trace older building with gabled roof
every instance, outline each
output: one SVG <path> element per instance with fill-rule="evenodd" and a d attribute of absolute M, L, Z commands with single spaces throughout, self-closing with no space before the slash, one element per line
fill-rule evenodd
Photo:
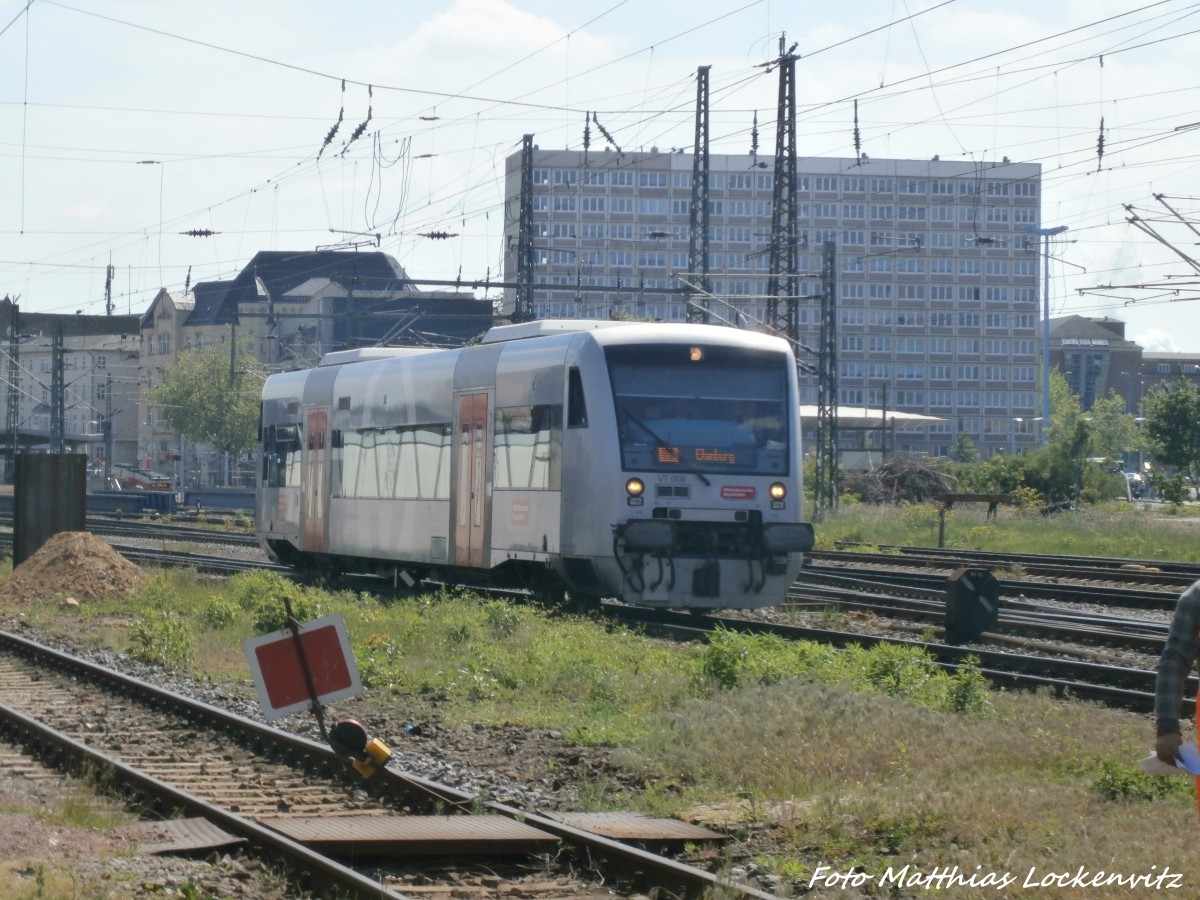
<path fill-rule="evenodd" d="M 311 367 L 330 351 L 372 346 L 459 346 L 488 329 L 492 322 L 492 304 L 466 293 L 417 291 L 399 263 L 387 253 L 334 251 L 302 252 L 263 251 L 256 254 L 233 280 L 197 283 L 186 296 L 162 290 L 142 317 L 143 386 L 154 387 L 180 351 L 219 344 L 238 354 L 247 346 L 267 372 Z M 145 405 L 139 416 L 139 456 L 142 466 L 177 473 L 183 486 L 209 486 L 222 470 L 211 448 L 182 439 L 166 422 L 162 411 Z"/>

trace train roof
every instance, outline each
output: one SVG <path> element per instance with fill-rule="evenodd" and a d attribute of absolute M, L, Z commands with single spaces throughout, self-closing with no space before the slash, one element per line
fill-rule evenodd
<path fill-rule="evenodd" d="M 444 348 L 388 347 L 371 347 L 329 352 L 323 355 L 317 366 L 331 366 L 373 360 L 422 355 L 434 352 Z"/>
<path fill-rule="evenodd" d="M 605 345 L 630 341 L 657 340 L 669 342 L 711 339 L 751 346 L 784 348 L 788 345 L 782 338 L 753 331 L 721 325 L 693 323 L 672 323 L 613 320 L 544 319 L 519 324 L 492 327 L 480 343 L 490 344 L 592 331 L 600 343 Z"/>
<path fill-rule="evenodd" d="M 601 320 L 543 319 L 513 325 L 495 326 L 489 329 L 481 341 L 484 344 L 496 343 L 571 332 L 592 331 L 606 328 L 627 326 L 634 323 L 623 321 Z"/>

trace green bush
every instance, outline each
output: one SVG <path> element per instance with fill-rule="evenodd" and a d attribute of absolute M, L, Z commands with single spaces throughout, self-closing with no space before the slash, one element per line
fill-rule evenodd
<path fill-rule="evenodd" d="M 195 659 L 195 645 L 191 629 L 185 619 L 165 611 L 152 613 L 136 620 L 130 630 L 131 653 L 134 657 L 150 663 L 184 669 L 191 667 Z"/>
<path fill-rule="evenodd" d="M 290 603 L 295 618 L 302 623 L 318 618 L 324 613 L 328 600 L 328 595 L 321 591 L 307 589 L 273 572 L 265 571 L 253 571 L 235 575 L 230 580 L 230 597 L 240 608 L 249 611 L 253 629 L 260 634 L 281 629 L 287 625 L 286 601 Z"/>
<path fill-rule="evenodd" d="M 983 713 L 988 707 L 988 689 L 976 661 L 972 660 L 956 673 L 948 674 L 923 650 L 884 643 L 868 649 L 856 645 L 843 650 L 809 641 L 790 641 L 774 635 L 747 635 L 725 630 L 714 633 L 700 657 L 699 674 L 707 682 L 723 689 L 752 685 L 769 685 L 791 678 L 828 683 L 845 682 L 860 690 L 905 698 L 922 706 L 940 711 Z"/>
<path fill-rule="evenodd" d="M 200 618 L 207 627 L 214 630 L 225 628 L 233 624 L 241 613 L 241 609 L 236 602 L 228 598 L 214 598 L 202 608 Z"/>
<path fill-rule="evenodd" d="M 1093 784 L 1094 789 L 1103 799 L 1118 802 L 1125 802 L 1155 800 L 1173 794 L 1190 792 L 1192 779 L 1174 775 L 1160 776 L 1147 774 L 1134 765 L 1105 758 L 1098 762 L 1098 773 Z"/>

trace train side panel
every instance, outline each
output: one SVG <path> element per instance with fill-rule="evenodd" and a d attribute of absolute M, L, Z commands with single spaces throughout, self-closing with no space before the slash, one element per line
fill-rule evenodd
<path fill-rule="evenodd" d="M 453 421 L 451 390 L 458 351 L 444 351 L 341 367 L 331 399 L 336 436 L 331 481 L 328 551 L 351 567 L 384 568 L 395 565 L 438 566 L 448 565 L 451 534 L 451 432 Z"/>
<path fill-rule="evenodd" d="M 563 477 L 562 425 L 564 392 L 564 361 L 570 335 L 538 341 L 514 341 L 500 345 L 504 349 L 497 360 L 492 464 L 493 480 L 490 566 L 497 566 L 513 561 L 544 563 L 555 558 L 560 549 L 561 489 Z"/>

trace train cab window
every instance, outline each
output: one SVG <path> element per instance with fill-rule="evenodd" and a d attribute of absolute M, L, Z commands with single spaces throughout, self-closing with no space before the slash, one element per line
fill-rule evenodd
<path fill-rule="evenodd" d="M 694 347 L 666 344 L 606 348 L 623 467 L 628 470 L 786 475 L 792 463 L 786 412 L 789 407 L 789 359 L 780 352 L 720 347 Z"/>
<path fill-rule="evenodd" d="M 263 432 L 263 482 L 266 487 L 279 487 L 299 485 L 299 475 L 301 442 L 299 426 L 293 425 L 276 425 L 266 427 Z"/>
<path fill-rule="evenodd" d="M 580 371 L 578 367 L 569 368 L 568 394 L 568 410 L 567 425 L 571 428 L 586 427 L 588 423 L 585 399 Z"/>

